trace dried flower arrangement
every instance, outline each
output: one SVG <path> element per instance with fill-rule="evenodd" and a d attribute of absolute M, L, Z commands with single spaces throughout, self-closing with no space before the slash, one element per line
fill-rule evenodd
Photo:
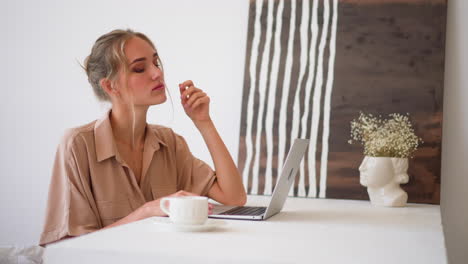
<path fill-rule="evenodd" d="M 409 114 L 405 115 L 394 113 L 389 115 L 390 119 L 384 119 L 380 116 L 376 117 L 371 114 L 365 114 L 361 112 L 358 118 L 351 121 L 351 139 L 347 143 L 352 144 L 358 142 L 364 146 L 364 155 L 375 157 L 387 157 L 408 158 L 412 158 L 412 154 L 416 151 L 420 143 L 423 143 L 422 139 L 416 136 L 409 120 Z"/>

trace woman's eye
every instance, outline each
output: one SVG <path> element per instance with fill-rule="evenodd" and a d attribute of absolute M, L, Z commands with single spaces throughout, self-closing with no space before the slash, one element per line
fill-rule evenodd
<path fill-rule="evenodd" d="M 156 67 L 160 67 L 162 65 L 158 62 L 160 61 L 155 61 L 154 64 Z"/>
<path fill-rule="evenodd" d="M 144 71 L 144 69 L 140 68 L 136 68 L 135 67 L 134 72 L 139 73 L 145 72 Z"/>

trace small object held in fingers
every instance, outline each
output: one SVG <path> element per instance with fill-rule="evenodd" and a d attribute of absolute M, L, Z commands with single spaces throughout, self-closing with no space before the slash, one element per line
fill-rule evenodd
<path fill-rule="evenodd" d="M 190 87 L 188 86 L 184 86 L 182 89 L 185 91 L 186 90 Z M 188 99 L 188 98 L 191 96 L 187 95 L 184 97 Z"/>

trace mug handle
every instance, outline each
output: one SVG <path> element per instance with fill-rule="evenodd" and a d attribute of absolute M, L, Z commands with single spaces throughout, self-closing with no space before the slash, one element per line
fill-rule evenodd
<path fill-rule="evenodd" d="M 169 198 L 166 197 L 166 198 L 161 199 L 160 203 L 160 207 L 162 211 L 168 215 L 170 215 L 170 212 L 169 207 L 166 206 L 167 203 L 164 202 L 169 202 Z"/>

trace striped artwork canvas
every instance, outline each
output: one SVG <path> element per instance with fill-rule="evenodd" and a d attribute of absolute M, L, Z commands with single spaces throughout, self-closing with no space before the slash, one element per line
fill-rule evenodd
<path fill-rule="evenodd" d="M 318 198 L 368 199 L 366 191 L 359 183 L 359 165 L 363 158 L 362 148 L 347 143 L 350 131 L 349 122 L 363 112 L 384 115 L 392 113 L 409 113 L 417 135 L 424 139 L 424 143 L 415 154 L 409 167 L 410 182 L 402 187 L 409 193 L 409 202 L 439 203 L 443 78 L 446 7 L 446 0 L 251 0 L 249 8 L 238 163 L 248 194 L 271 195 L 292 142 L 296 138 L 309 138 L 310 143 L 291 192 L 291 196 Z"/>

